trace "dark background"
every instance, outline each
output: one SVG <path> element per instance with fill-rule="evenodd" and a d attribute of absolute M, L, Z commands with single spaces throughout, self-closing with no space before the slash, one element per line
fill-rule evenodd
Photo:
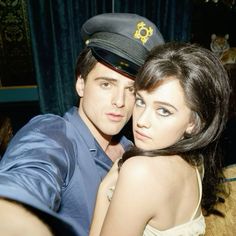
<path fill-rule="evenodd" d="M 35 67 L 33 57 L 30 26 L 29 21 L 27 1 L 21 0 L 10 1 L 1 1 L 0 8 L 0 89 L 4 89 L 5 87 L 37 85 L 35 73 Z M 198 0 L 188 0 L 192 3 L 189 12 L 185 12 L 188 16 L 190 20 L 190 34 L 189 41 L 192 43 L 197 43 L 209 49 L 210 49 L 211 34 L 224 35 L 229 33 L 229 42 L 232 48 L 236 46 L 236 6 L 233 0 L 219 0 L 217 4 L 212 1 Z M 14 133 L 18 130 L 35 115 L 43 113 L 40 101 L 22 101 L 19 97 L 19 101 L 13 102 L 2 102 L 0 97 L 0 112 L 11 118 Z M 231 117 L 223 138 L 223 144 L 227 153 L 228 163 L 235 162 L 236 155 L 235 146 L 236 135 L 235 100 L 235 92 L 233 92 L 231 106 Z M 127 4 L 127 12 L 131 7 L 139 14 L 140 8 L 129 1 L 116 1 L 117 8 L 120 8 Z M 158 3 L 163 1 L 153 1 L 152 4 L 150 2 L 146 3 L 145 7 L 150 8 L 161 6 L 161 11 L 164 11 L 166 6 Z M 235 91 L 235 82 L 236 76 L 235 69 L 229 68 L 230 77 Z M 132 134 L 130 129 L 131 121 L 123 130 L 128 136 L 132 138 Z M 103 10 L 107 12 L 112 6 L 106 5 Z M 148 13 L 151 18 L 151 11 L 147 10 Z M 169 29 L 164 28 L 164 31 L 169 32 Z M 164 3 L 171 2 L 176 1 L 167 1 Z M 50 86 L 50 82 L 49 84 L 45 86 Z M 188 14 L 191 14 L 190 18 Z"/>

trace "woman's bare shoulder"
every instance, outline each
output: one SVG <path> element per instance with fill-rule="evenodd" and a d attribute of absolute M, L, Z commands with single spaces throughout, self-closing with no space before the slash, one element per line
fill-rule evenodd
<path fill-rule="evenodd" d="M 169 179 L 172 179 L 173 172 L 176 167 L 175 164 L 175 160 L 170 159 L 173 157 L 160 156 L 156 157 L 138 156 L 136 156 L 131 158 L 124 162 L 124 164 L 122 165 L 120 174 L 124 176 L 125 176 L 125 178 L 133 179 L 134 181 L 138 179 L 144 181 L 149 181 L 152 177 L 155 181 L 157 177 L 158 178 L 158 182 L 165 181 Z"/>
<path fill-rule="evenodd" d="M 125 189 L 129 192 L 138 193 L 135 198 L 142 198 L 146 208 L 149 208 L 151 213 L 153 205 L 156 205 L 155 209 L 168 202 L 174 191 L 176 194 L 176 178 L 173 172 L 174 165 L 171 164 L 172 161 L 168 160 L 168 157 L 156 157 L 137 156 L 129 159 L 122 165 L 119 176 L 119 185 L 124 190 Z"/>

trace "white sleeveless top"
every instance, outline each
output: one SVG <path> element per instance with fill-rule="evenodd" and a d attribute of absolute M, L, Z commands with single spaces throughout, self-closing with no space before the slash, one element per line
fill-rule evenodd
<path fill-rule="evenodd" d="M 205 226 L 206 228 L 204 216 L 202 214 L 196 218 L 196 214 L 200 205 L 201 200 L 202 196 L 202 184 L 201 177 L 197 168 L 196 169 L 197 174 L 199 189 L 200 195 L 198 203 L 196 208 L 192 216 L 189 221 L 185 223 L 166 230 L 161 231 L 149 225 L 146 226 L 144 231 L 143 236 L 201 236 L 205 234 Z"/>
<path fill-rule="evenodd" d="M 199 189 L 200 195 L 198 203 L 196 208 L 192 216 L 189 221 L 185 223 L 166 230 L 161 231 L 147 224 L 144 230 L 143 236 L 202 236 L 205 234 L 205 230 L 206 226 L 205 223 L 205 219 L 202 213 L 196 219 L 196 215 L 201 202 L 202 194 L 202 182 L 201 177 L 197 168 L 196 169 L 197 174 Z M 115 187 L 113 187 L 108 190 L 107 195 L 108 199 L 111 200 Z"/>

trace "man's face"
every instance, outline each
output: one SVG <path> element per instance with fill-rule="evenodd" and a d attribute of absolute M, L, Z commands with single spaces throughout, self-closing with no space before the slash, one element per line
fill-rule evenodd
<path fill-rule="evenodd" d="M 95 138 L 99 138 L 100 135 L 107 137 L 112 136 L 118 134 L 131 117 L 135 99 L 134 92 L 134 81 L 114 71 L 100 63 L 97 63 L 93 69 L 88 75 L 85 82 L 82 78 L 78 78 L 76 85 L 77 92 L 81 98 L 80 100 L 79 113 L 85 123 L 93 134 Z"/>

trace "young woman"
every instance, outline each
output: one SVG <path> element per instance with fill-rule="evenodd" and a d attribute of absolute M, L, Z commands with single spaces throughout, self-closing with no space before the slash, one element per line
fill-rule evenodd
<path fill-rule="evenodd" d="M 179 235 L 183 236 L 192 235 L 205 235 L 205 223 L 202 208 L 206 214 L 215 213 L 214 207 L 217 202 L 220 191 L 220 185 L 223 177 L 220 156 L 217 150 L 219 137 L 227 121 L 228 105 L 230 90 L 227 73 L 217 58 L 208 50 L 198 46 L 182 43 L 167 43 L 152 50 L 144 65 L 141 69 L 135 82 L 136 88 L 136 103 L 133 114 L 133 133 L 136 147 L 125 153 L 119 163 L 116 163 L 101 184 L 98 192 L 96 205 L 90 232 L 90 236 L 100 235 L 105 236 L 136 236 Z"/>

